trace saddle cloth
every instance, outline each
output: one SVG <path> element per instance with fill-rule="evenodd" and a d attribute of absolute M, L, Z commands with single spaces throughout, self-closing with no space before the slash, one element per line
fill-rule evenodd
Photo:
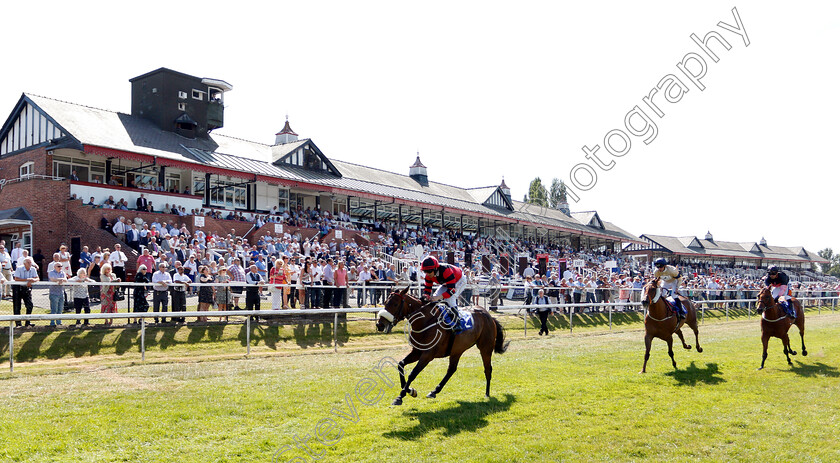
<path fill-rule="evenodd" d="M 471 311 L 458 309 L 458 317 L 457 326 L 455 330 L 458 333 L 472 329 L 474 325 L 473 315 Z M 447 310 L 443 312 L 443 322 L 446 326 L 450 326 L 453 324 L 451 312 Z"/>

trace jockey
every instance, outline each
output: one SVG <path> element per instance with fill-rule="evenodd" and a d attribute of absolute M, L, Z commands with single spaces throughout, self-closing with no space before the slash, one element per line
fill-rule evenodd
<path fill-rule="evenodd" d="M 668 301 L 672 303 L 676 309 L 677 316 L 681 319 L 685 317 L 686 312 L 680 301 L 678 291 L 682 278 L 680 271 L 675 266 L 667 265 L 667 261 L 663 258 L 658 258 L 653 262 L 657 269 L 654 273 L 654 278 L 660 278 L 662 282 L 662 287 L 669 291 Z"/>
<path fill-rule="evenodd" d="M 440 264 L 436 258 L 432 256 L 428 256 L 421 262 L 421 269 L 425 274 L 423 296 L 432 301 L 444 300 L 453 317 L 454 322 L 451 328 L 454 332 L 458 324 L 457 300 L 462 291 L 466 288 L 467 281 L 463 276 L 461 269 L 455 266 L 447 264 Z M 434 295 L 431 296 L 434 282 L 440 284 Z"/>
<path fill-rule="evenodd" d="M 772 266 L 767 269 L 769 270 L 765 279 L 765 284 L 771 288 L 771 294 L 775 301 L 780 303 L 790 318 L 795 319 L 796 315 L 795 310 L 790 302 L 791 298 L 788 288 L 789 278 L 784 272 L 779 271 L 778 267 Z"/>

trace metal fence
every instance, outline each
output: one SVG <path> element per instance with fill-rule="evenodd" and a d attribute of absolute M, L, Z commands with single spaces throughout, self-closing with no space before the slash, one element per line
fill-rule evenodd
<path fill-rule="evenodd" d="M 374 304 L 364 308 L 330 308 L 312 309 L 195 311 L 187 309 L 190 305 L 185 305 L 176 311 L 164 312 L 132 311 L 130 303 L 126 303 L 125 312 L 103 313 L 35 313 L 23 315 L 0 314 L 0 323 L 8 322 L 9 339 L 10 371 L 14 371 L 14 339 L 16 328 L 21 322 L 47 321 L 54 322 L 72 320 L 76 321 L 115 320 L 137 319 L 140 326 L 140 342 L 141 360 L 145 361 L 145 337 L 147 320 L 170 317 L 182 319 L 228 317 L 243 318 L 246 326 L 246 355 L 250 354 L 251 344 L 250 340 L 252 320 L 260 318 L 279 320 L 292 316 L 333 314 L 333 349 L 338 352 L 338 335 L 337 331 L 339 314 L 368 313 L 377 313 L 382 306 Z M 557 315 L 569 317 L 569 332 L 573 332 L 575 317 L 597 313 L 606 315 L 612 330 L 614 312 L 641 312 L 642 303 L 638 302 L 559 303 L 544 305 L 525 304 L 511 305 L 487 305 L 485 300 L 485 306 L 498 315 L 523 318 L 523 334 L 527 336 L 528 322 L 536 308 L 547 308 Z M 753 306 L 755 299 L 726 299 L 728 300 L 694 301 L 700 310 L 701 324 L 704 320 L 707 310 L 722 310 L 728 321 L 730 308 L 735 308 L 734 304 L 745 304 L 739 308 L 746 308 L 749 315 L 754 315 Z M 67 290 L 74 286 L 101 286 L 101 283 L 69 283 L 62 285 L 50 282 L 32 283 L 32 292 L 41 291 L 40 299 L 48 298 L 49 287 L 62 286 L 62 290 Z M 809 296 L 805 299 L 821 313 L 823 306 L 836 311 L 839 297 L 834 291 L 834 296 Z M 123 288 L 126 292 L 125 301 L 131 301 L 138 293 L 143 294 L 142 287 L 152 288 L 152 284 L 130 283 L 111 283 L 112 286 Z M 383 303 L 389 292 L 397 288 L 393 285 L 352 286 L 346 289 L 360 292 L 381 291 L 382 295 L 379 301 Z M 207 284 L 191 284 L 190 287 L 211 287 L 218 291 L 234 292 L 235 288 L 244 289 L 249 288 L 244 284 L 217 283 Z M 295 291 L 299 290 L 288 285 L 263 285 L 262 289 L 276 293 L 281 288 Z M 309 290 L 342 289 L 334 286 L 309 287 Z M 522 286 L 506 286 L 502 289 L 522 289 Z M 9 286 L 22 286 L 26 284 L 15 282 Z M 49 304 L 37 307 L 49 309 Z M 412 287 L 416 294 L 420 287 Z M 723 308 L 712 307 L 723 303 Z M 196 302 L 196 296 L 192 295 L 191 300 Z"/>

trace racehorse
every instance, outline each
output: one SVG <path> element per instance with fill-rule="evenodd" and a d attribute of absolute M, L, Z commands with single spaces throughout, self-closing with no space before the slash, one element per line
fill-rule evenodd
<path fill-rule="evenodd" d="M 501 354 L 507 350 L 510 341 L 505 342 L 505 332 L 501 325 L 485 309 L 477 308 L 472 311 L 474 327 L 455 336 L 442 319 L 442 312 L 435 303 L 426 303 L 408 294 L 406 288 L 391 294 L 385 303 L 384 309 L 379 312 L 376 327 L 379 332 L 389 333 L 394 326 L 405 318 L 410 325 L 412 351 L 397 364 L 400 376 L 401 392 L 391 405 L 401 405 L 406 394 L 416 397 L 418 392 L 409 386 L 419 373 L 435 358 L 449 357 L 449 367 L 439 385 L 426 396 L 434 399 L 455 372 L 461 355 L 473 345 L 477 345 L 482 357 L 486 382 L 486 397 L 490 398 L 490 385 L 492 373 L 491 357 L 494 352 Z M 406 381 L 404 373 L 404 366 L 417 362 Z"/>
<path fill-rule="evenodd" d="M 780 304 L 774 300 L 770 286 L 762 289 L 759 294 L 756 311 L 761 315 L 761 326 L 763 350 L 761 366 L 759 370 L 763 369 L 767 356 L 768 344 L 770 337 L 780 338 L 783 344 L 783 350 L 787 358 L 788 364 L 793 364 L 789 356 L 798 354 L 791 349 L 788 332 L 792 324 L 797 324 L 802 342 L 802 355 L 807 357 L 807 351 L 804 342 L 804 311 L 799 301 L 793 298 L 790 302 L 794 305 L 796 313 L 795 322 L 790 320 Z"/>
<path fill-rule="evenodd" d="M 648 360 L 650 356 L 651 345 L 653 338 L 663 339 L 667 343 L 669 356 L 675 369 L 677 368 L 672 347 L 674 332 L 678 335 L 685 349 L 691 349 L 691 345 L 686 344 L 681 328 L 686 322 L 695 334 L 697 352 L 702 354 L 703 350 L 699 343 L 698 330 L 695 305 L 687 298 L 678 296 L 687 313 L 685 319 L 679 320 L 666 301 L 662 296 L 662 289 L 659 285 L 659 277 L 648 282 L 643 289 L 643 305 L 647 311 L 644 321 L 645 329 L 645 351 L 644 362 L 641 373 L 645 373 Z"/>

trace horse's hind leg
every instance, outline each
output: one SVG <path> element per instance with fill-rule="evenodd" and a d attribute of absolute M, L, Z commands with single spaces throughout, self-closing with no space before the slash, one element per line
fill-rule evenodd
<path fill-rule="evenodd" d="M 700 345 L 699 340 L 699 333 L 696 315 L 696 310 L 693 311 L 694 315 L 689 322 L 689 326 L 695 334 L 695 340 L 696 352 L 701 353 L 704 351 Z"/>
<path fill-rule="evenodd" d="M 678 369 L 674 358 L 673 345 L 673 336 L 669 336 L 666 341 L 667 343 L 668 349 L 668 353 L 672 361 L 672 366 L 673 364 L 674 369 Z"/>
<path fill-rule="evenodd" d="M 491 360 L 493 351 L 489 350 L 488 352 L 482 352 L 482 358 L 484 366 L 484 370 L 486 381 L 486 397 L 490 399 L 490 386 L 492 375 L 492 365 Z"/>
<path fill-rule="evenodd" d="M 649 359 L 652 341 L 652 336 L 646 333 L 645 338 L 645 350 L 643 367 L 640 373 L 646 373 L 646 365 Z"/>
<path fill-rule="evenodd" d="M 798 315 L 799 318 L 796 323 L 798 328 L 801 339 L 802 351 L 802 356 L 807 356 L 807 351 L 804 342 L 804 312 L 800 311 Z"/>
<path fill-rule="evenodd" d="M 437 387 L 431 392 L 426 396 L 429 398 L 435 398 L 438 393 L 440 393 L 443 388 L 446 384 L 450 378 L 455 372 L 460 359 L 461 353 L 456 354 L 452 354 L 449 359 L 449 366 L 447 371 L 445 375 Z"/>
<path fill-rule="evenodd" d="M 686 344 L 683 334 L 680 328 L 675 331 L 679 338 L 682 343 L 684 349 L 690 350 L 693 346 Z"/>

